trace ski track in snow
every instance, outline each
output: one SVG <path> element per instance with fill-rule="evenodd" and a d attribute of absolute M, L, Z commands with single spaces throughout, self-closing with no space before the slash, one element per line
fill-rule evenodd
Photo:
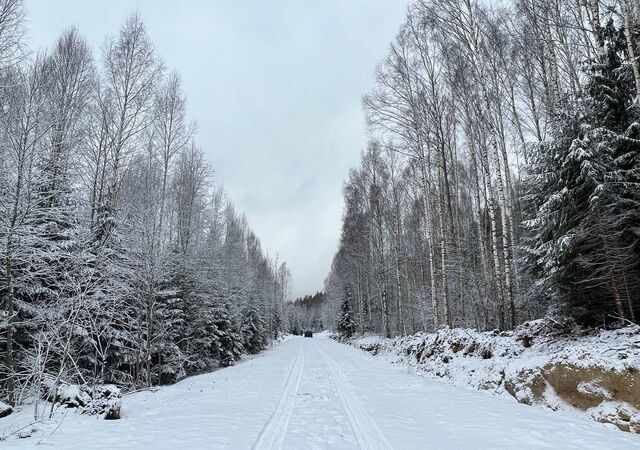
<path fill-rule="evenodd" d="M 253 450 L 262 450 L 281 449 L 283 444 L 293 411 L 295 404 L 296 395 L 299 390 L 304 369 L 304 346 L 300 346 L 296 359 L 289 373 L 276 408 L 265 424 L 252 447 Z"/>
<path fill-rule="evenodd" d="M 372 450 L 393 448 L 397 450 L 450 449 L 613 450 L 640 449 L 640 437 L 566 413 L 548 411 L 520 404 L 511 397 L 500 398 L 486 392 L 462 389 L 416 376 L 405 369 L 374 358 L 362 351 L 333 341 L 321 333 L 312 339 L 293 337 L 262 353 L 228 368 L 186 379 L 172 386 L 126 395 L 123 399 L 123 415 L 120 420 L 108 421 L 78 414 L 75 410 L 58 409 L 55 420 L 36 424 L 31 437 L 23 439 L 11 438 L 0 442 L 0 448 L 27 450 L 46 448 L 69 450 L 188 450 L 248 449 L 335 450 Z M 33 415 L 33 407 L 25 407 L 0 420 L 0 437 L 20 429 L 29 430 Z"/>
<path fill-rule="evenodd" d="M 324 351 L 314 343 L 315 347 L 319 352 L 329 368 L 333 380 L 348 416 L 349 421 L 359 446 L 363 450 L 387 450 L 392 448 L 382 432 L 375 422 L 366 411 L 358 399 L 349 382 L 337 363 Z"/>

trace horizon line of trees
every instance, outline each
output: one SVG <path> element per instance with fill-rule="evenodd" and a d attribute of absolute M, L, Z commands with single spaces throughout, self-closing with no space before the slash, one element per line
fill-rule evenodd
<path fill-rule="evenodd" d="M 297 298 L 287 303 L 286 311 L 288 330 L 291 334 L 298 335 L 307 330 L 318 332 L 325 330 L 325 324 L 331 322 L 324 316 L 327 297 L 324 292 L 318 290 L 315 294 Z"/>
<path fill-rule="evenodd" d="M 41 383 L 112 383 L 129 388 L 167 383 L 235 361 L 243 353 L 256 353 L 281 333 L 290 278 L 287 266 L 266 256 L 258 239 L 213 176 L 213 170 L 196 141 L 196 125 L 187 121 L 187 104 L 179 73 L 167 70 L 138 15 L 129 16 L 115 37 L 108 38 L 98 58 L 76 28 L 65 30 L 49 50 L 30 51 L 25 44 L 25 11 L 22 0 L 0 0 L 0 269 L 0 399 L 14 406 L 39 396 Z"/>
<path fill-rule="evenodd" d="M 555 310 L 590 326 L 640 321 L 640 92 L 640 5 L 630 0 L 511 0 L 498 3 L 479 0 L 414 0 L 386 58 L 376 70 L 376 85 L 363 101 L 371 139 L 358 167 L 352 170 L 344 184 L 344 211 L 341 237 L 325 287 L 334 329 L 336 316 L 352 310 L 357 332 L 372 331 L 388 336 L 433 330 L 443 326 L 506 330 Z"/>

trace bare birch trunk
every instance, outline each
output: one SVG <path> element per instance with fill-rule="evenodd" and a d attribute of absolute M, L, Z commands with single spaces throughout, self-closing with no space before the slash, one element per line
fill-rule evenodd
<path fill-rule="evenodd" d="M 439 308 L 435 280 L 435 258 L 433 242 L 433 232 L 431 218 L 431 203 L 429 193 L 429 184 L 427 178 L 425 165 L 427 161 L 422 161 L 421 166 L 421 175 L 424 188 L 423 197 L 424 218 L 427 235 L 427 241 L 428 249 L 427 253 L 429 261 L 429 271 L 432 312 L 433 329 L 437 329 L 440 323 L 439 316 Z"/>
<path fill-rule="evenodd" d="M 632 29 L 633 29 L 631 17 L 632 12 L 629 0 L 621 0 L 623 13 L 625 34 L 628 54 L 634 78 L 636 93 L 636 100 L 640 102 L 640 71 L 638 59 L 636 54 L 635 47 L 633 40 Z"/>

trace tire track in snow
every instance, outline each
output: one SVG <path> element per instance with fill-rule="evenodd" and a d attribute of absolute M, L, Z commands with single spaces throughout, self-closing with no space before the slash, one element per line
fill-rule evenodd
<path fill-rule="evenodd" d="M 295 361 L 290 371 L 275 409 L 263 427 L 252 447 L 255 450 L 265 450 L 278 449 L 282 448 L 292 414 L 295 402 L 296 394 L 300 387 L 304 365 L 304 354 L 303 347 L 301 344 Z"/>
<path fill-rule="evenodd" d="M 349 382 L 337 363 L 323 350 L 314 342 L 315 347 L 327 364 L 331 375 L 348 417 L 352 429 L 359 447 L 363 450 L 384 450 L 393 449 L 380 429 L 363 407 L 352 388 Z"/>

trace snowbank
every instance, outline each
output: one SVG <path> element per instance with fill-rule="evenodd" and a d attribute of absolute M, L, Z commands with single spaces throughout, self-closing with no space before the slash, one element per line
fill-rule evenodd
<path fill-rule="evenodd" d="M 526 323 L 511 332 L 480 332 L 469 329 L 444 329 L 434 333 L 421 333 L 401 338 L 387 339 L 372 335 L 358 336 L 346 341 L 352 345 L 392 362 L 411 366 L 418 374 L 444 379 L 457 386 L 490 391 L 500 395 L 509 395 L 522 403 L 558 410 L 571 411 L 586 415 L 596 421 L 613 424 L 622 430 L 640 433 L 640 326 L 631 326 L 615 330 L 592 331 L 579 328 L 571 320 L 546 318 Z"/>

